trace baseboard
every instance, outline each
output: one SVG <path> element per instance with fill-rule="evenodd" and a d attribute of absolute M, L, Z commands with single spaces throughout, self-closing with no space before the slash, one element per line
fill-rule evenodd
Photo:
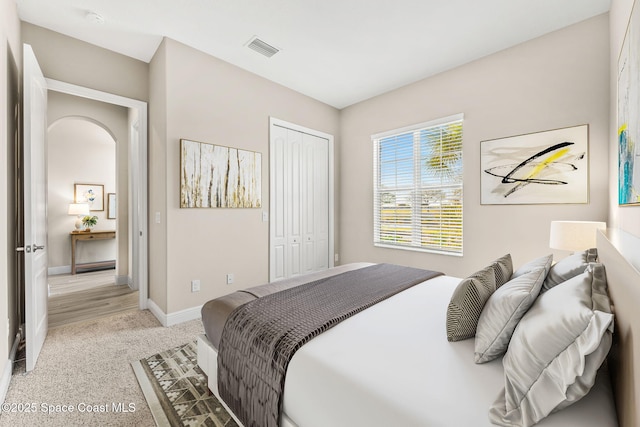
<path fill-rule="evenodd" d="M 71 273 L 71 265 L 66 265 L 68 266 L 64 266 L 50 267 L 48 269 L 48 275 L 52 275 L 69 274 Z M 131 285 L 132 281 L 131 277 L 125 276 L 116 276 L 116 284 L 126 284 Z M 127 280 L 122 282 L 117 282 L 120 280 Z"/>
<path fill-rule="evenodd" d="M 115 284 L 118 285 L 127 285 L 134 290 L 132 286 L 132 278 L 126 275 L 119 275 L 121 276 L 116 275 L 115 278 Z"/>
<path fill-rule="evenodd" d="M 72 266 L 68 265 L 67 266 L 49 267 L 48 270 L 48 275 L 52 275 L 69 274 L 71 273 L 71 267 Z"/>
<path fill-rule="evenodd" d="M 0 378 L 0 403 L 4 403 L 6 398 L 11 379 L 17 351 L 21 338 L 21 334 L 22 333 L 18 332 L 15 337 L 14 342 L 10 351 L 9 358 L 6 362 L 5 367 Z"/>
<path fill-rule="evenodd" d="M 147 307 L 155 317 L 159 320 L 162 325 L 166 327 L 192 320 L 200 319 L 202 306 L 198 306 L 172 313 L 166 314 L 153 300 L 149 299 L 147 301 Z"/>

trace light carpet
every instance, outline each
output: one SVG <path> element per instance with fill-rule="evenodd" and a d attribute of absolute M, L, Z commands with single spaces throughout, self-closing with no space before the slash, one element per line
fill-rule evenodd
<path fill-rule="evenodd" d="M 197 349 L 195 341 L 167 350 L 132 363 L 135 373 L 158 426 L 181 426 L 198 427 L 202 426 L 221 427 L 237 427 L 236 423 L 214 395 L 208 391 L 207 378 L 197 364 Z"/>
<path fill-rule="evenodd" d="M 132 362 L 194 340 L 203 330 L 201 320 L 195 320 L 164 328 L 148 310 L 128 312 L 88 322 L 59 327 L 49 332 L 35 369 L 31 373 L 24 374 L 24 363 L 16 364 L 0 418 L 0 426 L 155 426 L 154 420 L 131 367 Z"/>

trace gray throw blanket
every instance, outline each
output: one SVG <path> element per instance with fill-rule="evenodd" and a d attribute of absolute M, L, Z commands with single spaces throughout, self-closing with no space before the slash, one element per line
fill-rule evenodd
<path fill-rule="evenodd" d="M 218 389 L 221 397 L 246 427 L 278 427 L 280 418 L 283 392 L 287 367 L 294 353 L 306 342 L 351 316 L 375 304 L 417 284 L 443 273 L 388 264 L 379 264 L 318 280 L 257 299 L 235 309 L 226 321 L 219 346 L 218 359 Z"/>

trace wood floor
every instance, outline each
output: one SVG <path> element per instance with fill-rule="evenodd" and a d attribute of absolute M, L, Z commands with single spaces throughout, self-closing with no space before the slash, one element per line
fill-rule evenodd
<path fill-rule="evenodd" d="M 126 285 L 115 285 L 114 276 L 114 269 L 100 272 L 82 273 L 75 275 L 66 274 L 53 276 L 49 276 L 49 298 L 48 303 L 49 329 L 65 325 L 108 316 L 120 312 L 138 309 L 138 291 L 133 291 Z"/>

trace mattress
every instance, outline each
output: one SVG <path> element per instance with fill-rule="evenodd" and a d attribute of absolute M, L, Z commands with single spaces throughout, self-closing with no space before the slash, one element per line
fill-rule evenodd
<path fill-rule="evenodd" d="M 474 339 L 449 343 L 446 338 L 446 311 L 449 299 L 461 279 L 445 276 L 440 276 L 418 285 L 377 304 L 346 320 L 308 342 L 295 353 L 289 364 L 285 381 L 281 427 L 300 427 L 349 426 L 386 427 L 390 425 L 452 427 L 466 426 L 483 427 L 492 426 L 488 418 L 488 410 L 504 386 L 501 358 L 482 365 L 474 364 Z M 586 397 L 569 407 L 551 415 L 536 425 L 543 427 L 613 427 L 618 425 L 607 367 L 600 370 L 595 385 Z M 210 389 L 217 395 L 217 348 L 204 335 L 198 339 L 198 363 L 207 374 Z M 283 281 L 280 286 L 291 285 Z"/>
<path fill-rule="evenodd" d="M 446 340 L 446 309 L 451 296 L 460 279 L 440 276 L 402 292 L 348 319 L 304 345 L 293 357 L 288 367 L 284 391 L 283 424 L 303 427 L 342 426 L 452 426 L 491 426 L 487 411 L 504 385 L 501 358 L 482 365 L 474 364 L 474 339 L 451 343 Z M 599 372 L 597 383 L 587 396 L 575 404 L 546 418 L 537 425 L 543 427 L 609 427 L 618 426 L 607 370 Z"/>
<path fill-rule="evenodd" d="M 234 292 L 230 294 L 211 300 L 204 304 L 201 310 L 202 320 L 206 336 L 214 347 L 218 348 L 225 322 L 230 313 L 237 307 L 260 297 L 316 280 L 372 265 L 371 263 L 351 263 L 345 265 L 280 281 L 270 283 Z"/>

